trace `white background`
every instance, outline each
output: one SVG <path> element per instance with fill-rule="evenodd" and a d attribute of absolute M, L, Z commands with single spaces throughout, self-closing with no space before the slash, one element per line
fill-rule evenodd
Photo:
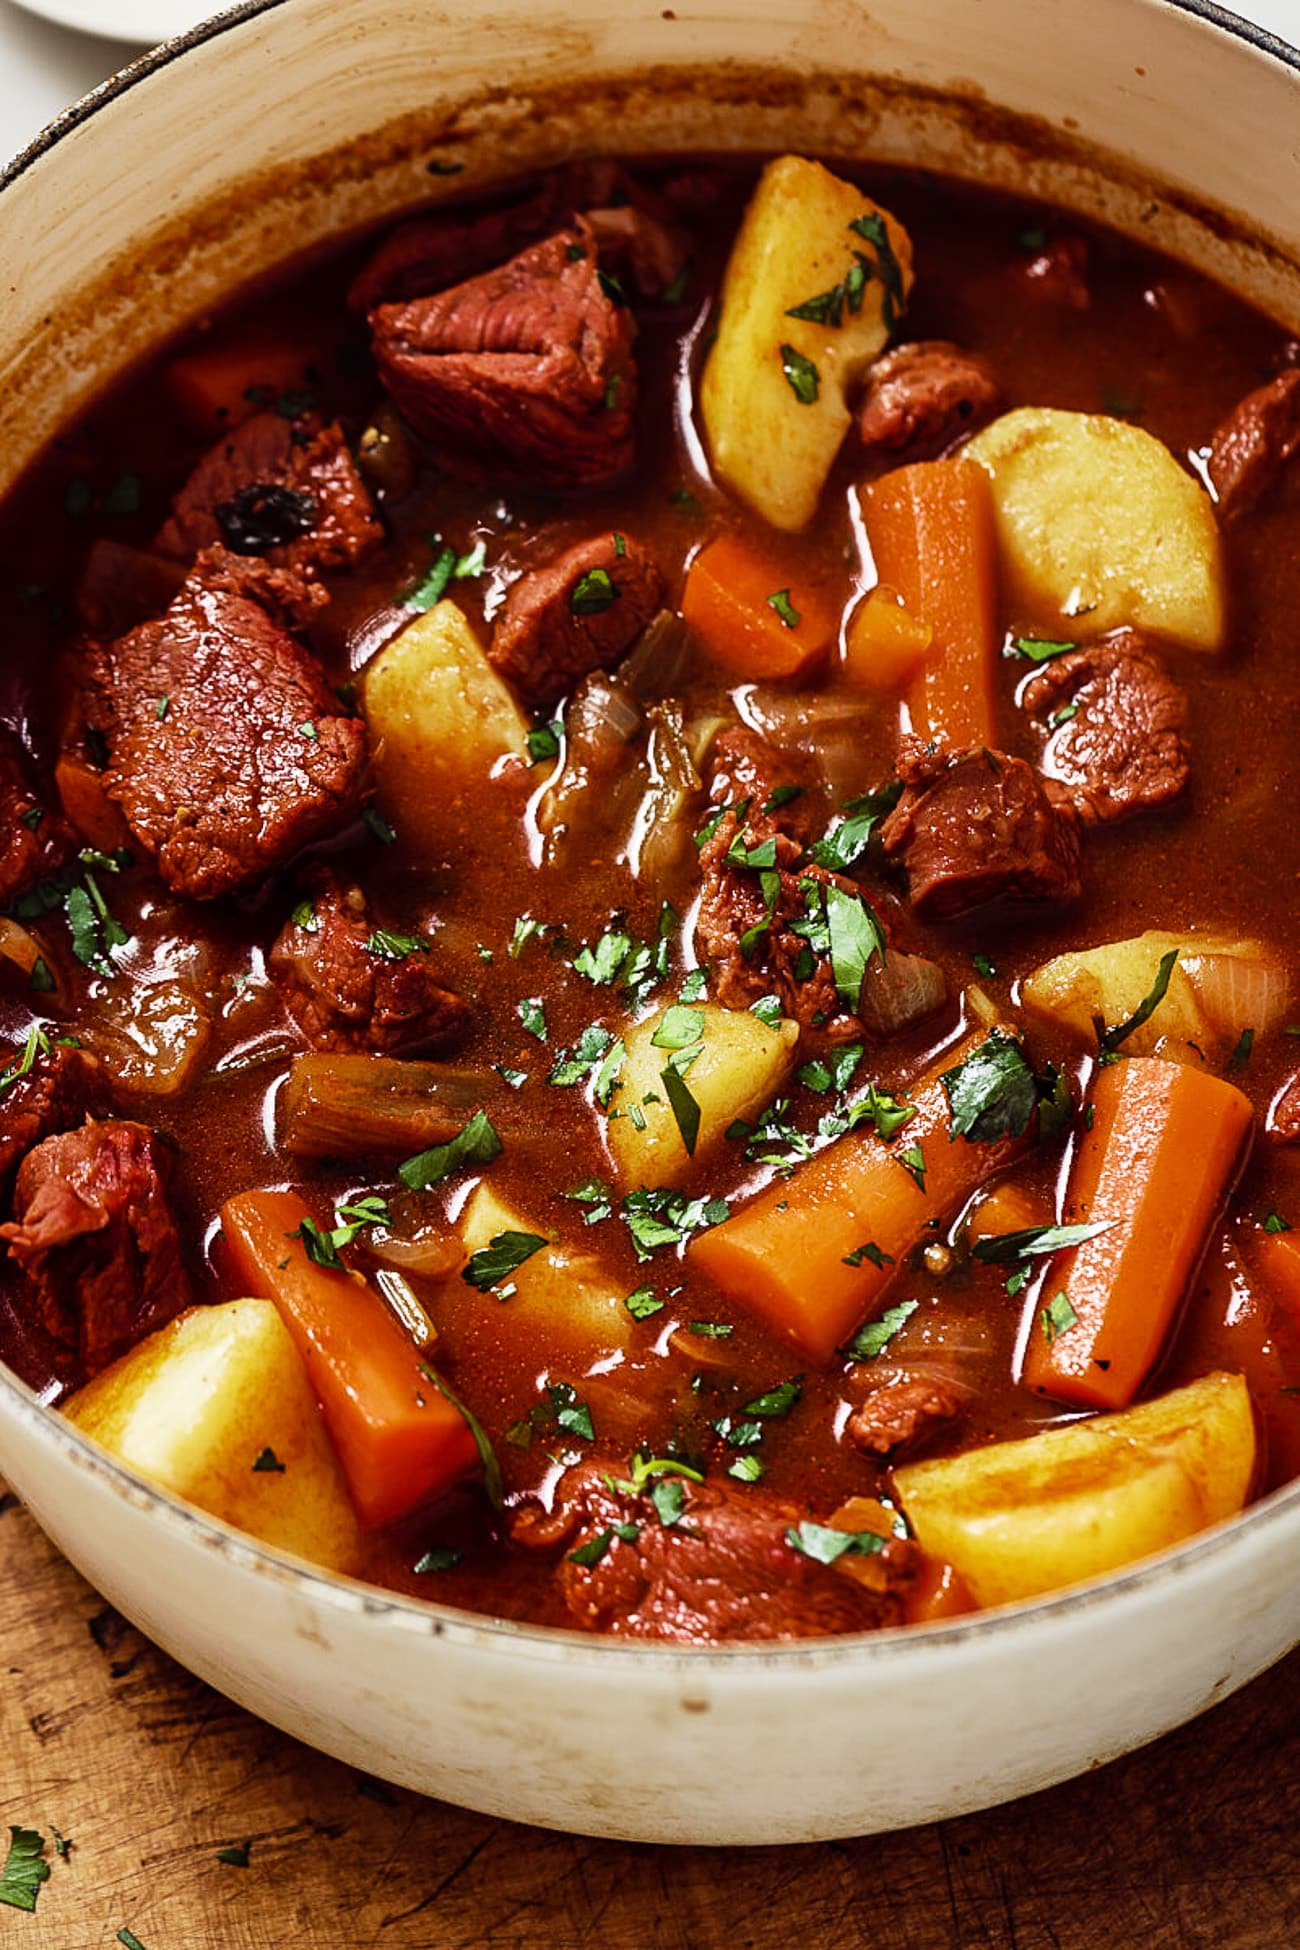
<path fill-rule="evenodd" d="M 85 35 L 40 18 L 9 0 L 0 0 L 0 165 L 19 151 L 57 113 L 127 62 L 137 50 L 130 43 Z M 1237 0 L 1235 11 L 1300 45 L 1300 0 Z M 123 21 L 142 11 L 138 0 L 74 0 L 31 0 L 32 5 L 48 4 L 113 21 Z M 179 29 L 208 11 L 203 0 L 152 0 L 151 15 L 165 14 Z"/>

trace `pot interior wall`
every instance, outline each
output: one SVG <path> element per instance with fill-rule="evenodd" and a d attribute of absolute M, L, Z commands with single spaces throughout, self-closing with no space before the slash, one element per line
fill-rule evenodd
<path fill-rule="evenodd" d="M 1300 156 L 1292 140 L 1300 81 L 1285 64 L 1158 0 L 984 0 L 975 37 L 965 0 L 885 0 L 868 14 L 850 0 L 726 0 L 671 9 L 575 0 L 562 11 L 505 0 L 471 11 L 415 0 L 375 13 L 366 0 L 273 0 L 142 63 L 129 82 L 15 167 L 0 195 L 0 255 L 12 285 L 0 321 L 0 492 L 8 487 L 61 422 L 152 345 L 270 266 L 329 237 L 452 191 L 463 192 L 577 153 L 754 152 L 791 148 L 935 167 L 1068 205 L 1170 250 L 1231 283 L 1300 329 Z M 1086 101 L 1072 78 L 1088 75 Z"/>

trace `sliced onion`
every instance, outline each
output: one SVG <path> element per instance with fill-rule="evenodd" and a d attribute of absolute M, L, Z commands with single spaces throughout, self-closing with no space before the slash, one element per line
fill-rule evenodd
<path fill-rule="evenodd" d="M 6 917 L 0 917 L 0 957 L 14 965 L 25 978 L 29 979 L 41 955 L 41 948 L 35 937 L 15 921 Z"/>
<path fill-rule="evenodd" d="M 419 1275 L 436 1278 L 448 1277 L 457 1271 L 464 1260 L 464 1247 L 458 1236 L 441 1228 L 430 1227 L 414 1235 L 402 1235 L 372 1226 L 364 1236 L 368 1253 L 383 1264 Z"/>
<path fill-rule="evenodd" d="M 930 1014 L 945 1002 L 947 994 L 946 980 L 941 967 L 925 958 L 890 950 L 880 959 L 876 958 L 869 964 L 862 985 L 858 1012 L 864 1024 L 876 1034 L 887 1037 Z"/>
<path fill-rule="evenodd" d="M 1259 1033 L 1275 1026 L 1287 1015 L 1290 984 L 1287 972 L 1262 944 L 1245 941 L 1229 950 L 1183 953 L 1178 965 L 1191 985 L 1212 1027 L 1227 1040 L 1234 1040 L 1249 1027 Z"/>
<path fill-rule="evenodd" d="M 184 983 L 174 982 L 136 989 L 129 1014 L 110 1002 L 116 1012 L 88 1016 L 80 1027 L 82 1042 L 105 1063 L 122 1090 L 166 1098 L 180 1093 L 196 1078 L 206 1053 L 211 1026 L 204 1000 Z"/>
<path fill-rule="evenodd" d="M 666 608 L 656 614 L 631 650 L 618 667 L 617 680 L 631 696 L 645 700 L 663 696 L 679 687 L 692 657 L 690 638 L 680 617 Z"/>

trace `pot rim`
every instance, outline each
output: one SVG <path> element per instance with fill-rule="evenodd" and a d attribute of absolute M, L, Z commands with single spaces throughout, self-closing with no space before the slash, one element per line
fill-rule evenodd
<path fill-rule="evenodd" d="M 407 1596 L 321 1569 L 235 1529 L 128 1469 L 61 1416 L 0 1361 L 0 1404 L 40 1442 L 52 1442 L 71 1465 L 104 1482 L 124 1503 L 169 1526 L 174 1534 L 222 1556 L 244 1572 L 272 1580 L 343 1616 L 375 1618 L 390 1627 L 555 1661 L 587 1658 L 700 1677 L 701 1665 L 744 1675 L 769 1667 L 806 1672 L 857 1664 L 945 1656 L 954 1645 L 975 1649 L 987 1639 L 1046 1623 L 1070 1624 L 1093 1609 L 1142 1600 L 1156 1585 L 1207 1570 L 1216 1559 L 1294 1532 L 1300 1543 L 1300 1480 L 1283 1486 L 1237 1516 L 1129 1568 L 1054 1594 L 930 1624 L 766 1645 L 751 1642 L 686 1646 L 650 1641 L 625 1642 L 560 1626 L 541 1626 L 475 1613 L 432 1599 Z M 61 113 L 0 171 L 0 193 L 103 108 L 194 49 L 292 0 L 242 0 L 142 54 Z M 1300 49 L 1211 0 L 1145 0 L 1146 5 L 1198 18 L 1300 73 Z"/>

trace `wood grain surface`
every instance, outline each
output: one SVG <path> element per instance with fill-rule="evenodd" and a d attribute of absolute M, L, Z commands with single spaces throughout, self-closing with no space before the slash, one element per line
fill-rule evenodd
<path fill-rule="evenodd" d="M 191 1677 L 148 1643 L 75 1574 L 0 1484 L 0 1819 L 69 1838 L 31 1914 L 0 1906 L 2 1950 L 115 1950 L 122 1927 L 155 1950 L 731 1950 L 963 1950 L 1300 1950 L 1300 1654 L 1205 1717 L 1141 1753 L 1063 1787 L 976 1817 L 848 1843 L 754 1850 L 658 1849 L 555 1835 L 457 1810 L 371 1781 L 268 1728 Z M 218 1850 L 250 1843 L 247 1869 L 220 1861 Z M 1026 1684 L 1050 1684 L 1050 1675 L 1026 1673 Z"/>

